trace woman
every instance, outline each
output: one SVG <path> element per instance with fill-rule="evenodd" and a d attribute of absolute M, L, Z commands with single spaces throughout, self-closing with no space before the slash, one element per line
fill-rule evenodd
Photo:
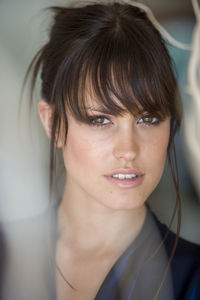
<path fill-rule="evenodd" d="M 55 156 L 56 149 L 61 148 L 67 176 L 64 192 L 61 200 L 56 207 L 56 218 L 53 224 L 56 229 L 56 237 L 53 241 L 54 250 L 51 261 L 55 260 L 53 278 L 53 290 L 50 296 L 60 300 L 69 299 L 78 300 L 105 299 L 200 299 L 200 250 L 198 246 L 178 238 L 180 227 L 180 203 L 174 145 L 174 136 L 181 124 L 181 105 L 179 101 L 177 84 L 173 73 L 171 60 L 161 36 L 144 11 L 135 5 L 115 2 L 111 4 L 95 4 L 64 8 L 52 7 L 55 15 L 48 42 L 35 57 L 28 71 L 33 71 L 32 86 L 33 91 L 37 75 L 41 69 L 42 91 L 42 99 L 38 104 L 39 114 L 46 132 L 51 142 L 51 166 L 50 183 L 52 188 L 54 182 Z M 157 220 L 145 202 L 161 179 L 167 153 L 171 165 L 173 179 L 177 195 L 177 205 L 178 217 L 177 236 Z"/>

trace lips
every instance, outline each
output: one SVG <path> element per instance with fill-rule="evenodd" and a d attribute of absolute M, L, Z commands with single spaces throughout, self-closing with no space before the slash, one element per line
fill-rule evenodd
<path fill-rule="evenodd" d="M 133 188 L 138 186 L 142 183 L 144 175 L 145 174 L 140 172 L 140 171 L 132 169 L 119 169 L 106 176 L 107 180 L 116 186 L 120 187 L 121 188 Z"/>
<path fill-rule="evenodd" d="M 143 173 L 137 170 L 133 169 L 118 169 L 116 170 L 112 173 L 106 176 L 114 176 L 119 174 L 126 175 L 131 175 L 133 174 L 137 176 L 140 176 L 145 175 Z"/>

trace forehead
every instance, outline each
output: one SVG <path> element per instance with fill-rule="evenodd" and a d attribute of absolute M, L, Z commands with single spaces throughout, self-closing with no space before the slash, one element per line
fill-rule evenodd
<path fill-rule="evenodd" d="M 130 92 L 130 88 L 128 84 L 119 87 L 117 81 L 116 83 L 113 75 L 111 81 L 103 82 L 99 82 L 97 85 L 93 78 L 86 77 L 84 84 L 80 89 L 79 95 L 81 94 L 79 101 L 80 108 L 87 111 L 89 110 L 98 111 L 104 113 L 109 113 L 114 115 L 127 113 L 137 113 L 145 110 L 140 103 L 136 98 L 132 92 Z"/>
<path fill-rule="evenodd" d="M 119 99 L 111 92 L 108 98 L 106 103 L 98 96 L 100 95 L 96 95 L 94 91 L 91 87 L 92 86 L 88 84 L 85 91 L 85 96 L 83 104 L 81 108 L 82 111 L 87 117 L 91 112 L 113 115 L 123 116 L 128 114 L 132 114 L 135 117 L 145 112 L 147 112 L 153 114 L 163 114 L 159 111 L 160 110 L 156 111 L 154 110 L 156 109 L 148 110 L 140 104 L 140 103 L 134 96 L 130 99 L 128 101 L 125 106 L 122 99 L 121 100 Z"/>
<path fill-rule="evenodd" d="M 140 114 L 143 112 L 147 112 L 151 114 L 156 114 L 165 117 L 170 113 L 168 99 L 163 93 L 163 89 L 156 88 L 153 84 L 148 82 L 148 76 L 142 76 L 133 70 L 132 74 L 125 68 L 120 69 L 116 66 L 106 71 L 102 68 L 93 70 L 93 68 L 90 61 L 89 66 L 85 66 L 79 74 L 77 74 L 75 81 L 69 88 L 65 87 L 63 92 L 66 96 L 65 101 L 66 99 L 65 107 L 70 110 L 73 115 L 76 119 L 84 122 L 88 122 L 88 117 L 89 111 L 95 110 L 104 113 L 117 116 L 122 115 L 128 112 L 135 116 Z"/>
<path fill-rule="evenodd" d="M 112 108 L 117 107 L 123 112 L 124 112 L 127 110 L 117 97 L 111 92 L 108 98 L 108 103 L 104 103 L 106 102 L 101 100 L 103 99 L 92 89 L 92 85 L 88 85 L 89 87 L 90 88 L 86 87 L 85 98 L 84 104 L 84 108 L 88 110 L 98 111 L 104 113 L 110 113 L 112 112 Z"/>

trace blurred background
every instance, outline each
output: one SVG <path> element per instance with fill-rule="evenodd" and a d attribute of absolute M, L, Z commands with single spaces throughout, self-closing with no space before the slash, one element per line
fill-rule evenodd
<path fill-rule="evenodd" d="M 47 11 L 42 9 L 52 5 L 64 5 L 69 1 L 49 0 L 0 0 L 0 60 L 1 64 L 0 73 L 0 190 L 0 219 L 4 222 L 10 222 L 27 218 L 44 212 L 47 208 L 49 201 L 48 178 L 48 150 L 49 144 L 38 119 L 36 103 L 40 98 L 39 92 L 36 95 L 32 113 L 29 112 L 29 101 L 27 92 L 25 92 L 19 113 L 20 97 L 20 92 L 25 73 L 30 62 L 37 51 L 46 42 L 50 17 Z M 183 204 L 183 219 L 181 235 L 190 240 L 200 243 L 200 209 L 199 192 L 200 179 L 195 175 L 192 165 L 196 164 L 187 146 L 183 125 L 180 133 L 176 140 L 180 179 L 181 193 Z M 157 18 L 173 37 L 185 43 L 191 44 L 195 18 L 190 0 L 145 0 L 140 2 L 144 3 L 150 7 Z M 162 221 L 168 224 L 175 202 L 175 195 L 171 181 L 168 167 L 167 166 L 164 175 L 157 190 L 153 194 L 149 200 L 150 205 Z M 187 92 L 188 81 L 187 74 L 190 51 L 186 51 L 167 45 L 173 58 L 183 100 L 185 117 L 191 112 L 193 101 Z M 55 193 L 55 197 L 59 199 L 62 183 Z"/>

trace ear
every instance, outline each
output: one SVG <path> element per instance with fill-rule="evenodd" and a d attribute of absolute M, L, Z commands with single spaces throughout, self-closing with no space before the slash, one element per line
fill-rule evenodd
<path fill-rule="evenodd" d="M 52 109 L 50 105 L 45 101 L 44 100 L 40 100 L 38 103 L 38 110 L 40 118 L 46 133 L 49 139 L 51 139 L 51 125 Z"/>
<path fill-rule="evenodd" d="M 51 125 L 52 119 L 52 112 L 53 114 L 52 108 L 46 101 L 42 100 L 41 99 L 38 103 L 38 110 L 40 118 L 46 133 L 49 139 L 51 139 L 51 131 L 52 123 Z M 55 146 L 58 148 L 62 148 L 63 146 L 62 137 L 61 139 L 60 135 Z"/>

